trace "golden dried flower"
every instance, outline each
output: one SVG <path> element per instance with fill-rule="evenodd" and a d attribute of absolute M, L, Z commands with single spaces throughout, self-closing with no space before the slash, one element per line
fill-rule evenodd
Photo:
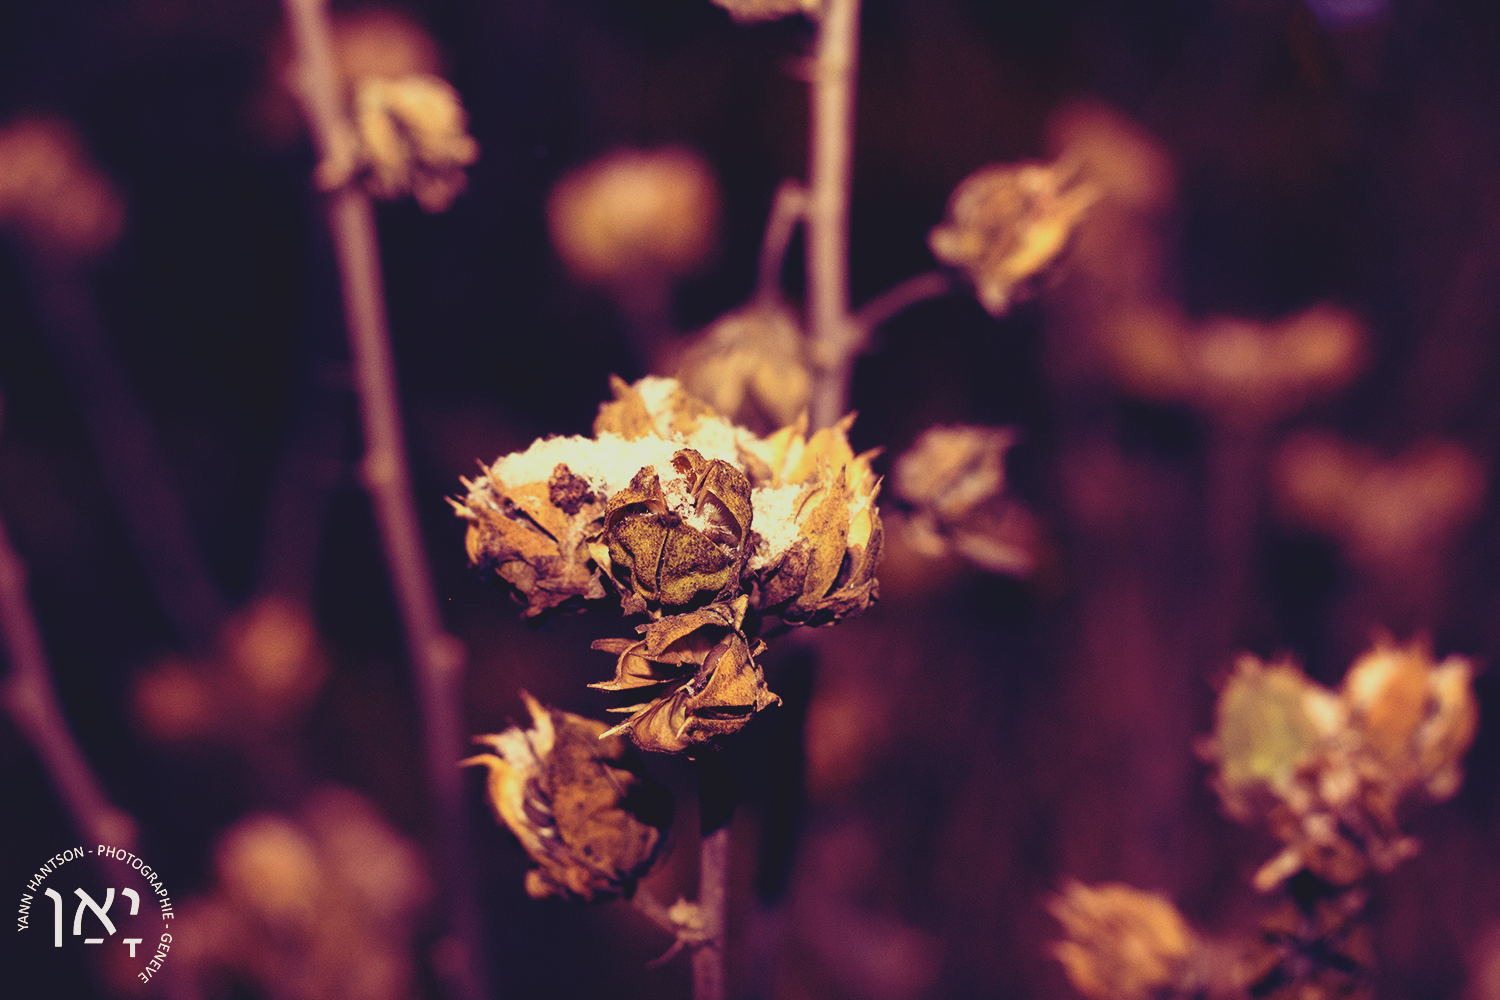
<path fill-rule="evenodd" d="M 1472 741 L 1477 721 L 1469 662 L 1456 656 L 1435 665 L 1426 646 L 1395 647 L 1382 642 L 1355 662 L 1338 693 L 1321 687 L 1288 663 L 1267 667 L 1251 656 L 1242 657 L 1219 699 L 1215 734 L 1203 750 L 1220 767 L 1215 784 L 1228 810 L 1239 819 L 1264 818 L 1287 847 L 1257 872 L 1255 886 L 1266 891 L 1304 869 L 1335 885 L 1351 885 L 1371 870 L 1388 871 L 1415 851 L 1415 842 L 1400 832 L 1396 813 L 1402 802 L 1420 791 L 1433 800 L 1452 796 L 1460 784 L 1459 762 Z"/>
<path fill-rule="evenodd" d="M 1150 399 L 1187 403 L 1230 420 L 1255 423 L 1271 421 L 1294 412 L 1312 398 L 1329 393 L 1349 383 L 1360 363 L 1364 339 L 1363 328 L 1353 316 L 1329 305 L 1318 305 L 1278 323 L 1266 324 L 1240 319 L 1216 318 L 1193 329 L 1173 308 L 1142 307 L 1121 317 L 1114 324 L 1108 342 L 1113 370 L 1127 388 Z"/>
<path fill-rule="evenodd" d="M 812 390 L 812 378 L 803 335 L 795 315 L 782 304 L 754 304 L 727 314 L 715 321 L 686 348 L 677 365 L 677 378 L 685 390 L 731 420 L 756 432 L 766 432 L 793 422 L 809 406 Z"/>
<path fill-rule="evenodd" d="M 1090 1000 L 1158 1000 L 1163 997 L 1192 995 L 1193 955 L 1200 946 L 1198 936 L 1168 899 L 1114 882 L 1091 887 L 1072 880 L 1047 906 L 1063 926 L 1068 939 L 1053 945 L 1053 951 L 1075 989 Z"/>
<path fill-rule="evenodd" d="M 892 477 L 896 495 L 913 507 L 908 541 L 919 551 L 935 556 L 950 551 L 989 571 L 1026 577 L 1035 568 L 1037 543 L 1035 521 L 1027 510 L 1006 492 L 1005 457 L 1018 438 L 1011 429 L 964 426 L 930 428 L 895 462 Z"/>
<path fill-rule="evenodd" d="M 741 630 L 748 601 L 742 596 L 731 604 L 718 604 L 637 627 L 642 639 L 606 639 L 593 642 L 594 649 L 618 655 L 615 679 L 590 685 L 606 691 L 628 691 L 647 700 L 611 711 L 632 713 L 629 719 L 610 730 L 608 734 L 625 733 L 642 749 L 663 752 L 681 752 L 741 730 L 754 713 L 781 701 L 768 688 L 754 655 L 764 648 L 761 642 L 750 643 Z"/>
<path fill-rule="evenodd" d="M 929 247 L 940 261 L 965 271 L 981 304 L 992 316 L 1002 316 L 1016 303 L 1035 296 L 1098 195 L 1094 187 L 1077 179 L 1076 171 L 1055 165 L 1027 163 L 1018 165 L 996 165 L 983 168 L 963 180 L 949 199 L 945 221 L 929 233 Z"/>
<path fill-rule="evenodd" d="M 1484 471 L 1479 461 L 1459 445 L 1444 442 L 1419 446 L 1391 460 L 1383 460 L 1372 450 L 1323 433 L 1307 432 L 1288 439 L 1279 452 L 1273 469 L 1277 497 L 1288 516 L 1343 543 L 1354 560 L 1366 566 L 1395 571 L 1407 569 L 1427 554 L 1438 552 L 1479 512 L 1484 492 Z"/>
<path fill-rule="evenodd" d="M 550 895 L 597 902 L 633 893 L 636 881 L 647 873 L 663 848 L 672 810 L 667 792 L 644 775 L 638 755 L 605 724 L 545 706 L 523 691 L 521 695 L 533 721 L 530 729 L 513 726 L 501 733 L 474 737 L 490 751 L 463 760 L 463 765 L 482 765 L 488 769 L 488 796 L 498 819 L 512 831 L 539 867 L 527 873 L 526 890 L 534 899 Z"/>
<path fill-rule="evenodd" d="M 469 493 L 462 501 L 449 500 L 458 515 L 470 522 L 465 542 L 471 564 L 495 574 L 515 588 L 528 604 L 526 616 L 534 616 L 574 598 L 597 599 L 605 596 L 598 567 L 590 556 L 589 543 L 602 531 L 605 501 L 586 481 L 572 473 L 565 462 L 556 462 L 544 479 L 528 479 L 541 470 L 511 472 L 504 457 L 474 481 L 462 480 Z"/>
<path fill-rule="evenodd" d="M 612 285 L 644 279 L 659 280 L 691 273 L 704 263 L 712 251 L 717 229 L 719 195 L 711 169 L 698 154 L 683 148 L 671 147 L 653 151 L 620 149 L 561 178 L 549 196 L 547 208 L 549 231 L 559 256 L 577 279 L 588 284 Z"/>
<path fill-rule="evenodd" d="M 776 19 L 801 13 L 812 15 L 816 15 L 821 8 L 821 0 L 712 0 L 715 4 L 727 10 L 736 21 L 747 23 Z"/>
<path fill-rule="evenodd" d="M 395 78 L 372 76 L 356 81 L 354 105 L 355 149 L 335 151 L 318 169 L 317 181 L 324 189 L 333 190 L 361 176 L 372 197 L 394 199 L 411 193 L 426 212 L 444 211 L 468 183 L 463 169 L 478 160 L 479 146 L 467 132 L 467 119 L 458 94 L 445 80 L 427 74 L 411 74 Z"/>
<path fill-rule="evenodd" d="M 124 208 L 112 184 L 90 163 L 75 130 L 61 120 L 46 118 L 21 118 L 0 129 L 0 229 L 13 227 L 27 240 L 42 249 L 72 257 L 91 257 L 109 248 L 123 228 Z"/>

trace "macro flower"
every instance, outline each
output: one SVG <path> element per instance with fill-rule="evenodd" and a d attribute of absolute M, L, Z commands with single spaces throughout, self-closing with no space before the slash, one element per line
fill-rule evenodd
<path fill-rule="evenodd" d="M 588 901 L 602 901 L 632 894 L 636 881 L 648 872 L 664 848 L 671 815 L 670 794 L 644 774 L 639 756 L 605 724 L 543 705 L 523 690 L 521 695 L 533 722 L 527 730 L 515 725 L 501 732 L 473 738 L 488 749 L 460 763 L 486 767 L 488 799 L 499 821 L 509 828 L 538 866 L 526 874 L 526 890 L 534 899 L 551 895 Z"/>
<path fill-rule="evenodd" d="M 1420 795 L 1437 801 L 1454 795 L 1461 781 L 1460 762 L 1475 736 L 1477 710 L 1471 685 L 1472 665 L 1459 656 L 1437 663 L 1421 643 L 1400 647 L 1382 642 L 1356 660 L 1337 693 L 1312 681 L 1291 664 L 1264 665 L 1253 656 L 1243 656 L 1219 697 L 1214 736 L 1202 750 L 1219 767 L 1214 785 L 1230 814 L 1241 820 L 1264 819 L 1286 847 L 1255 874 L 1255 886 L 1266 892 L 1303 869 L 1336 886 L 1352 885 L 1371 871 L 1389 871 L 1415 851 L 1416 843 L 1400 831 L 1396 815 L 1403 802 Z"/>
<path fill-rule="evenodd" d="M 804 337 L 795 315 L 783 305 L 756 303 L 720 317 L 687 347 L 677 363 L 677 378 L 683 389 L 737 424 L 757 432 L 768 432 L 792 422 L 810 405 L 812 390 L 812 376 Z"/>
<path fill-rule="evenodd" d="M 1067 939 L 1053 945 L 1053 952 L 1074 988 L 1089 1000 L 1158 1000 L 1165 997 L 1193 996 L 1194 954 L 1201 946 L 1197 935 L 1169 900 L 1116 882 L 1090 886 L 1071 880 L 1047 907 L 1063 926 Z"/>
<path fill-rule="evenodd" d="M 894 463 L 892 481 L 896 496 L 911 506 L 908 541 L 919 551 L 935 556 L 950 551 L 989 571 L 1015 576 L 1026 576 L 1036 567 L 1037 531 L 1032 515 L 1006 491 L 1005 457 L 1018 438 L 1015 431 L 1004 428 L 955 426 L 930 428 Z"/>
<path fill-rule="evenodd" d="M 960 183 L 949 199 L 945 221 L 929 233 L 929 247 L 939 260 L 966 273 L 981 304 L 992 316 L 1002 316 L 1015 304 L 1035 296 L 1098 195 L 1094 186 L 1077 180 L 1076 171 L 1053 164 L 1026 163 L 1017 165 L 993 165 L 975 172 Z"/>
<path fill-rule="evenodd" d="M 594 649 L 618 655 L 614 680 L 589 685 L 605 691 L 626 691 L 646 701 L 611 710 L 632 715 L 605 734 L 626 733 L 642 750 L 681 752 L 739 731 L 756 712 L 780 702 L 780 698 L 769 690 L 754 657 L 765 645 L 749 642 L 741 630 L 748 602 L 743 596 L 732 603 L 715 605 L 638 626 L 642 639 L 606 639 L 593 642 Z"/>
<path fill-rule="evenodd" d="M 478 144 L 467 132 L 467 119 L 458 94 L 446 81 L 428 74 L 410 74 L 394 78 L 371 76 L 356 81 L 354 107 L 355 149 L 334 152 L 318 169 L 317 180 L 324 189 L 333 190 L 361 176 L 371 196 L 389 200 L 412 194 L 426 212 L 444 211 L 467 185 L 464 169 L 478 159 Z"/>

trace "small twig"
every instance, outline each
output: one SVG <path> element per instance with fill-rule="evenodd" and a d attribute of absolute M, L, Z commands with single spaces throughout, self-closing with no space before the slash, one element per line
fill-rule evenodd
<path fill-rule="evenodd" d="M 469 1000 L 484 997 L 479 910 L 471 878 L 460 777 L 453 764 L 462 755 L 458 690 L 464 659 L 463 645 L 445 632 L 422 543 L 402 432 L 372 206 L 367 194 L 346 185 L 328 196 L 328 219 L 338 260 L 366 450 L 362 474 L 373 504 L 415 680 L 425 739 L 426 770 L 435 803 L 440 879 L 448 895 L 449 919 L 465 953 L 452 985 Z M 342 85 L 337 75 L 326 17 L 326 0 L 284 0 L 297 55 L 299 93 L 327 177 L 329 164 L 347 153 L 353 129 L 343 110 Z"/>
<path fill-rule="evenodd" d="M 807 194 L 805 187 L 799 181 L 788 179 L 777 189 L 766 225 L 760 250 L 756 297 L 762 303 L 773 301 L 781 297 L 781 278 L 786 255 L 797 225 L 806 218 Z"/>
<path fill-rule="evenodd" d="M 0 634 L 12 668 L 3 686 L 3 704 L 15 723 L 35 749 L 53 785 L 67 809 L 77 830 L 91 843 L 134 849 L 138 827 L 130 815 L 111 804 L 66 722 L 56 692 L 41 635 L 26 590 L 26 570 L 10 542 L 4 523 L 0 520 Z"/>
<path fill-rule="evenodd" d="M 809 189 L 806 206 L 808 307 L 807 319 L 814 357 L 819 361 L 815 375 L 811 418 L 814 428 L 830 427 L 847 409 L 855 336 L 849 322 L 848 258 L 848 220 L 852 169 L 855 87 L 858 51 L 859 0 L 826 0 L 820 21 L 812 77 Z"/>
<path fill-rule="evenodd" d="M 725 1000 L 726 903 L 729 862 L 730 827 L 738 790 L 720 751 L 709 750 L 697 761 L 701 826 L 699 891 L 697 905 L 702 928 L 702 939 L 693 952 L 694 1000 Z"/>
<path fill-rule="evenodd" d="M 913 276 L 899 283 L 872 299 L 856 311 L 851 318 L 851 324 L 857 332 L 856 352 L 866 348 L 874 330 L 904 310 L 920 302 L 945 296 L 956 290 L 957 284 L 950 272 L 935 270 Z"/>

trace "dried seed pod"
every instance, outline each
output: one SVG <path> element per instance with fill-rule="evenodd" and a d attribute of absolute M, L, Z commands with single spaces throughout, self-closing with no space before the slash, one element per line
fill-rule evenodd
<path fill-rule="evenodd" d="M 1094 186 L 1078 181 L 1075 171 L 1053 164 L 1028 163 L 988 166 L 970 175 L 955 189 L 948 203 L 945 221 L 929 233 L 929 246 L 937 259 L 964 272 L 972 283 L 979 302 L 992 316 L 1002 316 L 1016 303 L 1035 296 L 1098 194 Z"/>
<path fill-rule="evenodd" d="M 489 749 L 460 763 L 487 767 L 489 801 L 499 820 L 512 831 L 539 867 L 527 873 L 526 890 L 535 899 L 550 895 L 600 902 L 633 892 L 636 881 L 648 872 L 663 849 L 672 811 L 668 792 L 645 775 L 639 758 L 623 739 L 609 733 L 606 724 L 544 706 L 523 690 L 522 697 L 532 718 L 531 729 L 513 726 L 501 733 L 474 737 Z"/>
<path fill-rule="evenodd" d="M 330 191 L 363 174 L 371 196 L 391 200 L 411 193 L 426 212 L 444 211 L 467 185 L 464 169 L 478 159 L 478 144 L 467 132 L 467 119 L 458 94 L 445 80 L 427 74 L 411 74 L 395 78 L 373 76 L 358 81 L 353 112 L 358 149 L 335 153 L 318 169 L 318 183 Z"/>
<path fill-rule="evenodd" d="M 681 752 L 741 730 L 755 712 L 780 702 L 780 698 L 769 690 L 754 655 L 764 648 L 762 643 L 749 643 L 741 629 L 748 602 L 743 596 L 732 603 L 714 605 L 639 626 L 641 640 L 609 639 L 595 641 L 592 648 L 617 655 L 615 679 L 590 685 L 606 691 L 633 691 L 650 699 L 611 711 L 632 713 L 630 718 L 607 734 L 627 733 L 641 749 L 663 752 Z"/>
<path fill-rule="evenodd" d="M 507 469 L 503 458 L 475 481 L 463 480 L 469 494 L 461 501 L 449 500 L 458 515 L 470 522 L 465 542 L 471 564 L 494 573 L 515 588 L 528 605 L 528 618 L 574 598 L 597 599 L 605 597 L 598 567 L 590 555 L 589 543 L 603 527 L 604 498 L 564 463 L 557 463 L 546 480 L 509 484 L 504 477 Z"/>
<path fill-rule="evenodd" d="M 795 315 L 783 305 L 757 303 L 721 316 L 688 346 L 677 364 L 677 377 L 685 391 L 708 403 L 717 412 L 752 431 L 765 432 L 791 423 L 809 406 L 813 384 L 805 339 Z"/>
<path fill-rule="evenodd" d="M 1092 1000 L 1155 1000 L 1165 997 L 1194 995 L 1194 953 L 1202 946 L 1196 933 L 1168 899 L 1115 882 L 1090 887 L 1071 880 L 1047 907 L 1063 926 L 1068 939 L 1053 945 L 1053 952 L 1076 990 Z"/>
<path fill-rule="evenodd" d="M 682 607 L 703 600 L 731 596 L 738 588 L 744 557 L 743 545 L 752 522 L 751 487 L 743 473 L 722 460 L 707 460 L 695 450 L 683 449 L 672 458 L 672 468 L 680 475 L 663 486 L 654 466 L 643 467 L 627 487 L 608 498 L 602 535 L 608 550 L 612 575 L 622 592 L 622 604 L 627 614 L 646 612 L 659 614 L 662 607 Z"/>

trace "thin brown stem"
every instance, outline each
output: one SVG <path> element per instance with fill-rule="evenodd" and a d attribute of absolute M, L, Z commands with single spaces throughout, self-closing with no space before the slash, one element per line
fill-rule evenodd
<path fill-rule="evenodd" d="M 3 706 L 36 751 L 51 782 L 85 842 L 134 849 L 137 829 L 134 819 L 113 805 L 108 799 L 66 722 L 54 685 L 43 641 L 27 593 L 25 566 L 11 545 L 5 526 L 0 521 L 0 633 L 11 668 L 3 687 Z"/>
<path fill-rule="evenodd" d="M 855 353 L 866 348 L 874 330 L 904 310 L 918 303 L 950 294 L 957 286 L 949 271 L 936 270 L 916 275 L 901 282 L 877 296 L 858 309 L 851 318 L 851 324 L 856 332 Z"/>
<path fill-rule="evenodd" d="M 725 961 L 727 888 L 729 864 L 730 826 L 738 794 L 736 785 L 721 752 L 709 749 L 698 761 L 698 783 L 701 824 L 699 897 L 697 902 L 702 928 L 702 941 L 698 943 L 693 954 L 694 1000 L 724 1000 L 726 993 Z"/>
<path fill-rule="evenodd" d="M 807 195 L 805 187 L 797 180 L 786 180 L 778 187 L 767 221 L 760 250 L 756 296 L 757 300 L 763 303 L 775 300 L 781 296 L 782 273 L 786 255 L 797 226 L 806 217 Z"/>
<path fill-rule="evenodd" d="M 470 1000 L 483 996 L 478 908 L 472 886 L 459 773 L 454 765 L 461 755 L 459 687 L 464 659 L 463 645 L 444 631 L 417 520 L 399 411 L 396 377 L 387 321 L 373 211 L 368 195 L 346 186 L 328 196 L 328 219 L 338 261 L 365 443 L 363 478 L 372 500 L 404 634 L 423 724 L 427 777 L 434 798 L 441 883 L 448 894 L 449 918 L 464 954 L 451 984 L 457 993 Z M 336 74 L 324 0 L 284 0 L 297 54 L 299 94 L 323 163 L 346 153 L 352 129 L 343 110 L 342 84 Z"/>
<path fill-rule="evenodd" d="M 811 125 L 806 219 L 808 251 L 806 255 L 808 294 L 807 323 L 817 364 L 811 417 L 814 428 L 832 425 L 847 408 L 854 336 L 849 320 L 848 257 L 848 224 L 853 148 L 855 87 L 858 53 L 859 0 L 826 0 L 823 6 L 812 73 Z"/>

